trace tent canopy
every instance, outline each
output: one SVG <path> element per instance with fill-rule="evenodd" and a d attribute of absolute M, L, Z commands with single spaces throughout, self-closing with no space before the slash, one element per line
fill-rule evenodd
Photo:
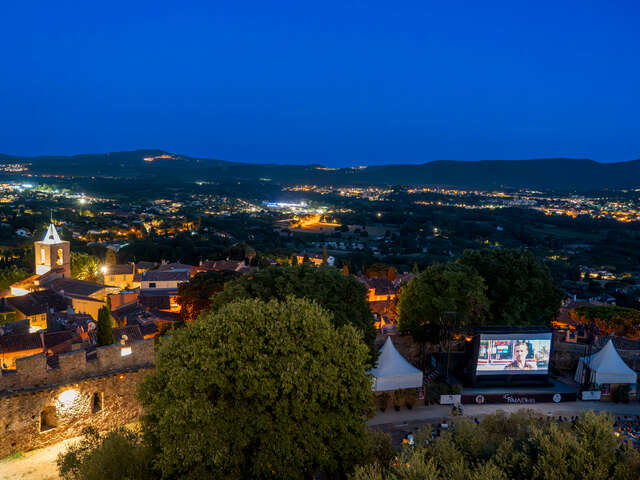
<path fill-rule="evenodd" d="M 391 337 L 388 337 L 378 353 L 380 353 L 376 367 L 369 371 L 374 377 L 374 391 L 384 391 L 401 389 L 422 387 L 423 383 L 423 372 L 409 363 L 397 350 L 392 342 Z"/>
<path fill-rule="evenodd" d="M 587 371 L 587 366 L 591 371 L 590 383 L 603 384 L 632 384 L 637 382 L 637 374 L 621 358 L 610 339 L 607 343 L 601 350 L 594 354 L 580 358 L 574 379 L 581 384 L 583 377 L 583 372 Z"/>

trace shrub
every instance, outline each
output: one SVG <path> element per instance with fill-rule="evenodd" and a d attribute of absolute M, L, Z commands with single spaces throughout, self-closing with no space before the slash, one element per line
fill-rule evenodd
<path fill-rule="evenodd" d="M 101 436 L 95 428 L 89 427 L 83 431 L 83 437 L 77 444 L 72 444 L 66 452 L 58 455 L 57 462 L 61 478 L 65 480 L 111 480 L 132 479 L 141 480 L 157 478 L 152 469 L 152 451 L 143 444 L 141 435 L 138 431 L 134 431 L 121 427 Z"/>

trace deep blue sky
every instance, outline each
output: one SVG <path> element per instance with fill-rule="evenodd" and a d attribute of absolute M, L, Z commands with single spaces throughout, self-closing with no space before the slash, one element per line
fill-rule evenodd
<path fill-rule="evenodd" d="M 445 1 L 362 2 L 344 1 L 139 1 L 22 1 L 0 3 L 0 152 L 31 155 L 100 152 L 141 148 L 159 148 L 179 153 L 238 161 L 344 165 L 428 161 L 438 159 L 511 159 L 564 156 L 610 161 L 640 158 L 640 1 Z"/>

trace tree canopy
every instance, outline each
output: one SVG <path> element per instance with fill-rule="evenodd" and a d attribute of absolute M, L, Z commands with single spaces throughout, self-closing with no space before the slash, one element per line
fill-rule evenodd
<path fill-rule="evenodd" d="M 98 281 L 100 277 L 100 258 L 85 253 L 72 251 L 70 259 L 71 263 L 70 268 L 72 277 L 80 280 L 91 281 Z"/>
<path fill-rule="evenodd" d="M 604 306 L 584 305 L 572 309 L 569 313 L 571 318 L 577 322 L 586 325 L 594 322 L 600 331 L 607 334 L 623 335 L 635 340 L 640 337 L 640 311 L 638 310 L 616 306 Z"/>
<path fill-rule="evenodd" d="M 265 300 L 274 299 L 283 300 L 291 295 L 300 298 L 307 298 L 315 301 L 331 313 L 334 326 L 352 325 L 362 332 L 365 342 L 370 348 L 372 360 L 375 356 L 375 328 L 372 314 L 366 299 L 366 288 L 355 277 L 343 275 L 340 271 L 332 267 L 324 266 L 316 267 L 307 265 L 288 267 L 270 267 L 253 274 L 242 277 L 226 284 L 224 291 L 215 295 L 211 306 L 214 311 L 237 299 L 254 298 Z"/>
<path fill-rule="evenodd" d="M 484 280 L 487 286 L 487 295 L 489 302 L 490 323 L 497 325 L 536 325 L 547 324 L 554 318 L 561 304 L 562 293 L 554 284 L 548 268 L 537 260 L 531 253 L 522 250 L 505 249 L 466 250 L 457 263 L 474 268 Z"/>
<path fill-rule="evenodd" d="M 486 287 L 482 278 L 471 268 L 460 264 L 451 263 L 447 264 L 434 264 L 426 269 L 401 289 L 398 301 L 398 320 L 400 331 L 411 335 L 419 342 L 438 342 L 440 337 L 441 321 L 450 321 L 454 320 L 460 325 L 468 323 L 480 323 L 484 320 L 488 305 L 486 294 Z M 455 318 L 448 318 L 449 315 Z"/>
<path fill-rule="evenodd" d="M 202 315 L 195 321 L 176 331 L 162 342 L 156 358 L 156 371 L 145 378 L 138 391 L 146 413 L 142 425 L 156 454 L 155 463 L 166 477 L 193 478 L 280 478 L 287 479 L 310 478 L 321 470 L 333 478 L 342 477 L 366 452 L 366 417 L 371 401 L 371 383 L 365 372 L 368 352 L 359 332 L 348 324 L 336 329 L 331 323 L 331 314 L 310 300 L 289 297 L 286 301 L 250 299 L 236 301 Z"/>
<path fill-rule="evenodd" d="M 181 305 L 180 316 L 181 320 L 186 321 L 194 321 L 202 311 L 208 309 L 212 302 L 211 298 L 214 294 L 223 290 L 226 283 L 239 277 L 240 273 L 233 271 L 211 271 L 207 272 L 201 272 L 196 275 L 187 282 L 179 285 L 177 303 Z"/>
<path fill-rule="evenodd" d="M 0 270 L 0 290 L 4 290 L 9 288 L 13 284 L 22 280 L 28 277 L 29 275 L 26 271 L 14 265 L 9 266 Z"/>
<path fill-rule="evenodd" d="M 430 428 L 424 428 L 415 433 L 415 448 L 405 448 L 398 459 L 389 463 L 381 463 L 358 467 L 352 480 L 404 480 L 419 479 L 442 480 L 458 479 L 463 480 L 483 479 L 498 480 L 517 479 L 550 480 L 579 480 L 587 478 L 594 480 L 626 480 L 637 479 L 640 475 L 640 452 L 630 447 L 620 447 L 613 433 L 613 420 L 611 416 L 587 412 L 575 422 L 554 423 L 547 417 L 531 411 L 521 410 L 509 416 L 502 412 L 487 416 L 478 425 L 466 417 L 456 421 L 451 432 L 445 432 L 431 441 Z"/>

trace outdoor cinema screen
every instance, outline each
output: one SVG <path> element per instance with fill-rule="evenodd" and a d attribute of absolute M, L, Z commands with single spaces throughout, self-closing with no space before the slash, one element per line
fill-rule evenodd
<path fill-rule="evenodd" d="M 529 374 L 548 374 L 552 333 L 505 333 L 503 334 L 481 334 L 480 339 L 476 375 L 498 375 Z"/>

